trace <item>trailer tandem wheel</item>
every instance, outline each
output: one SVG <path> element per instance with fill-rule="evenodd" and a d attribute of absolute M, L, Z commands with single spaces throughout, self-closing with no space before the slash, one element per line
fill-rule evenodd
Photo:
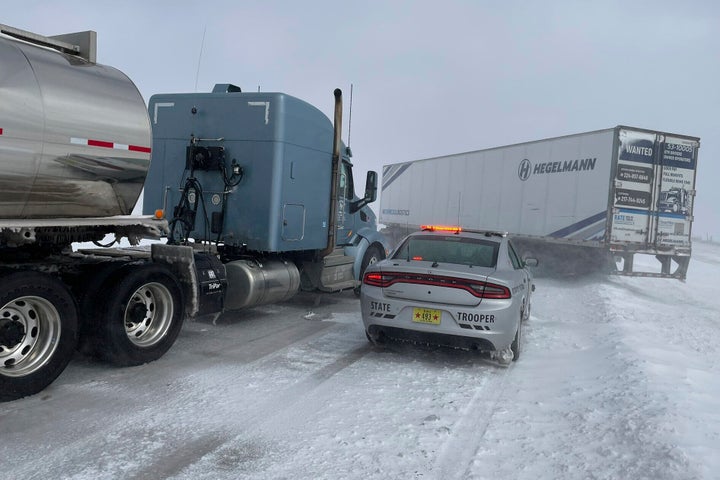
<path fill-rule="evenodd" d="M 77 312 L 73 298 L 63 283 L 47 274 L 27 271 L 8 274 L 0 278 L 0 401 L 12 400 L 40 392 L 57 378 L 66 367 L 73 355 L 77 342 Z"/>

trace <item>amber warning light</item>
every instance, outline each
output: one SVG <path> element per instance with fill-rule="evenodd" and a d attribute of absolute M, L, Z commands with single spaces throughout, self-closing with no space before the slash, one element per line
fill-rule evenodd
<path fill-rule="evenodd" d="M 432 225 L 422 225 L 421 228 L 422 230 L 435 231 L 442 231 L 461 232 L 462 228 L 459 226 L 454 226 Z"/>

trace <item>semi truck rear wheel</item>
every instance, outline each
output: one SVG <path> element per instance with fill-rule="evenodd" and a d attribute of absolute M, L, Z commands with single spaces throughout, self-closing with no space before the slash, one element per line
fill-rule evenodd
<path fill-rule="evenodd" d="M 166 353 L 174 343 L 181 329 L 184 315 L 183 310 L 182 293 L 179 283 L 170 271 L 162 266 L 154 264 L 130 266 L 117 272 L 109 283 L 108 298 L 106 302 L 102 299 L 93 310 L 96 316 L 94 352 L 97 356 L 118 366 L 129 366 L 138 365 L 156 360 Z"/>
<path fill-rule="evenodd" d="M 0 279 L 0 401 L 7 401 L 38 393 L 55 380 L 66 367 L 73 355 L 77 342 L 77 312 L 72 296 L 60 281 L 45 274 L 34 272 L 20 272 L 7 275 Z"/>

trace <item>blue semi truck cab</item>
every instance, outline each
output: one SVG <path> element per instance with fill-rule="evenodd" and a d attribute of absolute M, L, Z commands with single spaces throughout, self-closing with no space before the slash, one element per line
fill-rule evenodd
<path fill-rule="evenodd" d="M 144 189 L 143 213 L 152 214 L 162 208 L 170 224 L 168 243 L 187 244 L 216 253 L 225 267 L 226 280 L 225 309 L 235 309 L 287 299 L 300 290 L 336 291 L 357 287 L 365 266 L 384 257 L 389 246 L 377 229 L 376 217 L 367 205 L 376 199 L 377 173 L 368 171 L 364 196 L 355 195 L 350 151 L 340 140 L 342 109 L 341 92 L 336 90 L 334 125 L 317 107 L 284 93 L 244 92 L 232 84 L 217 84 L 211 93 L 158 94 L 149 100 L 149 112 L 153 135 L 151 162 Z"/>

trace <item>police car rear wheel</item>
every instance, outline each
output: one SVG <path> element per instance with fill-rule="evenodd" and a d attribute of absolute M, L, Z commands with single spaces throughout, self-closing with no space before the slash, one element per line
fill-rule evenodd
<path fill-rule="evenodd" d="M 516 332 L 515 337 L 511 345 L 511 349 L 513 353 L 513 361 L 517 361 L 520 357 L 521 349 L 522 325 L 522 315 L 521 319 L 518 323 L 517 331 Z"/>
<path fill-rule="evenodd" d="M 366 329 L 365 333 L 368 340 L 372 345 L 378 347 L 382 347 L 386 343 L 385 338 L 381 332 L 377 337 L 372 336 Z"/>

